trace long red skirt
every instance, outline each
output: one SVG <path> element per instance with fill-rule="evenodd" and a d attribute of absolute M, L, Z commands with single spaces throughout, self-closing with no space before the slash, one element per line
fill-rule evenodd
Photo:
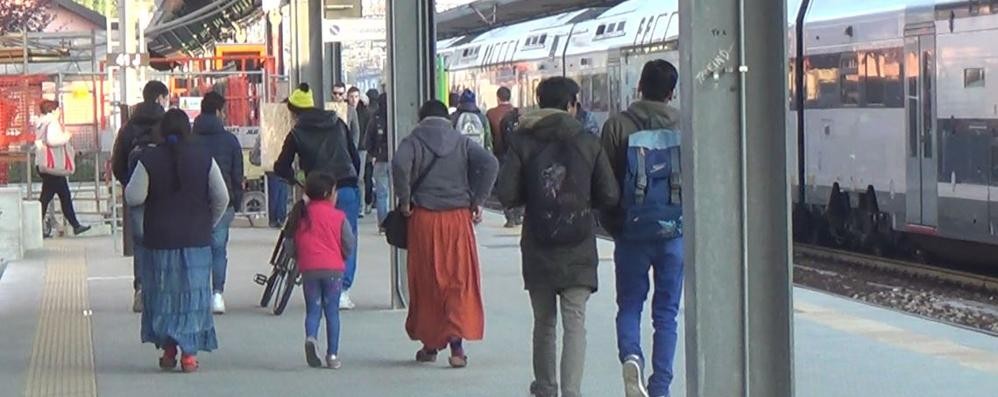
<path fill-rule="evenodd" d="M 480 271 L 471 213 L 468 209 L 437 211 L 415 208 L 409 220 L 408 243 L 408 281 L 410 301 L 406 329 L 411 339 L 419 341 L 432 348 L 444 348 L 452 337 L 468 340 L 482 340 L 484 332 L 484 314 L 481 294 Z"/>

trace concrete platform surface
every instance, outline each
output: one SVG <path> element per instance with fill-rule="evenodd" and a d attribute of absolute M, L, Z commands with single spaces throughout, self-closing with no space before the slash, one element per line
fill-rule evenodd
<path fill-rule="evenodd" d="M 485 341 L 467 344 L 470 366 L 459 371 L 447 368 L 445 359 L 433 365 L 418 365 L 413 359 L 418 344 L 408 340 L 403 329 L 405 311 L 390 311 L 388 249 L 369 216 L 363 221 L 360 245 L 361 257 L 356 285 L 351 293 L 359 308 L 342 314 L 341 354 L 345 366 L 339 371 L 307 369 L 302 354 L 304 306 L 298 290 L 284 316 L 275 316 L 257 306 L 262 289 L 252 281 L 254 274 L 268 271 L 267 261 L 277 233 L 269 229 L 233 229 L 226 296 L 228 312 L 215 318 L 221 349 L 201 356 L 201 372 L 189 375 L 159 372 L 153 347 L 139 343 L 139 316 L 131 312 L 131 261 L 119 255 L 111 238 L 47 240 L 45 250 L 29 254 L 25 260 L 10 263 L 0 282 L 0 396 L 47 395 L 38 391 L 40 382 L 69 374 L 84 380 L 93 376 L 92 384 L 82 381 L 71 389 L 54 390 L 50 395 L 151 396 L 205 395 L 214 396 L 316 395 L 353 396 L 525 396 L 532 377 L 530 362 L 532 316 L 526 292 L 522 288 L 517 230 L 502 229 L 500 216 L 492 215 L 478 228 L 487 320 Z M 863 396 L 998 396 L 998 339 L 803 289 L 796 289 L 795 332 L 796 395 L 814 397 Z M 588 343 L 585 393 L 589 396 L 622 396 L 622 386 L 615 354 L 612 243 L 601 242 L 601 289 L 588 304 Z M 70 335 L 92 334 L 92 367 L 86 364 L 51 367 L 65 352 L 86 345 L 78 340 L 63 341 L 56 333 L 39 331 L 39 324 L 66 327 Z M 84 309 L 48 304 L 63 289 L 82 289 L 53 283 L 74 262 L 86 268 L 82 294 Z M 683 351 L 680 347 L 672 395 L 685 395 Z M 60 319 L 87 317 L 89 326 L 68 327 Z M 645 324 L 646 341 L 650 341 L 650 324 Z"/>

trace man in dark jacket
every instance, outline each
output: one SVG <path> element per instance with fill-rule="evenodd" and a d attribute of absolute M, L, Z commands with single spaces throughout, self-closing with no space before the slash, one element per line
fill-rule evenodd
<path fill-rule="evenodd" d="M 607 208 L 618 204 L 619 189 L 606 155 L 596 137 L 586 133 L 570 111 L 576 107 L 579 85 L 568 78 L 556 77 L 541 82 L 536 89 L 541 109 L 524 115 L 514 140 L 508 141 L 508 151 L 500 172 L 498 191 L 499 198 L 505 208 L 527 206 L 521 242 L 523 273 L 526 288 L 529 292 L 534 312 L 533 366 L 535 379 L 531 386 L 531 392 L 538 397 L 557 396 L 559 382 L 556 376 L 556 328 L 559 298 L 564 324 L 564 343 L 561 367 L 561 395 L 565 397 L 580 397 L 586 350 L 585 312 L 588 299 L 598 288 L 597 269 L 598 259 L 595 236 L 591 230 L 577 243 L 552 244 L 543 242 L 546 218 L 530 216 L 538 209 L 539 196 L 532 194 L 528 176 L 535 174 L 536 156 L 553 145 L 559 145 L 579 162 L 563 174 L 572 173 L 573 177 L 586 178 L 592 189 L 574 193 L 579 201 L 588 205 L 577 213 L 592 225 L 590 208 Z M 558 196 L 568 190 L 566 178 L 554 186 Z M 544 173 L 557 174 L 557 170 L 544 169 Z M 581 169 L 573 168 L 582 163 Z"/>
<path fill-rule="evenodd" d="M 364 214 L 369 214 L 372 212 L 375 199 L 375 184 L 373 178 L 373 166 L 375 159 L 365 152 L 361 157 L 364 163 L 363 167 L 364 203 Z M 361 145 L 366 145 L 367 138 L 366 135 L 370 124 L 374 122 L 380 108 L 379 102 L 380 94 L 376 89 L 372 89 L 365 92 L 368 100 L 364 115 L 361 115 L 362 125 L 362 130 L 366 136 L 361 141 Z M 369 149 L 365 146 L 362 150 L 366 151 Z"/>
<path fill-rule="evenodd" d="M 619 207 L 609 211 L 604 211 L 601 224 L 615 237 L 615 264 L 618 312 L 616 321 L 619 358 L 622 362 L 626 396 L 667 396 L 673 376 L 672 368 L 677 339 L 677 323 L 683 280 L 683 239 L 629 241 L 622 237 L 623 209 Z M 628 140 L 631 135 L 639 131 L 664 129 L 678 130 L 679 112 L 670 105 L 678 79 L 677 69 L 665 60 L 652 60 L 645 65 L 639 83 L 642 99 L 632 104 L 626 112 L 612 116 L 604 125 L 601 140 L 618 181 L 626 181 Z M 654 333 L 654 353 L 651 361 L 654 372 L 646 388 L 643 372 L 645 359 L 641 349 L 641 315 L 650 287 L 648 273 L 654 269 L 654 292 L 652 306 Z"/>
<path fill-rule="evenodd" d="M 274 165 L 274 170 L 277 175 L 289 181 L 302 182 L 297 176 L 293 167 L 294 159 L 298 158 L 299 166 L 306 176 L 313 171 L 322 171 L 331 175 L 337 180 L 337 208 L 344 212 L 356 237 L 360 206 L 357 169 L 361 166 L 357 148 L 349 137 L 348 127 L 336 114 L 316 108 L 309 86 L 303 83 L 288 97 L 288 107 L 296 119 L 295 125 L 285 140 L 282 150 Z M 343 277 L 343 289 L 340 300 L 340 307 L 346 309 L 354 308 L 349 293 L 356 272 L 357 249 L 347 259 L 345 275 Z"/>
<path fill-rule="evenodd" d="M 505 136 L 504 128 L 514 129 L 515 123 L 519 117 L 519 110 L 510 103 L 511 97 L 511 92 L 509 88 L 505 87 L 500 87 L 496 93 L 499 104 L 494 108 L 487 111 L 486 116 L 488 118 L 492 135 L 492 146 L 493 152 L 499 161 L 503 162 L 506 150 L 506 145 L 505 140 L 510 137 Z M 522 224 L 522 216 L 520 209 L 509 209 L 504 211 L 506 222 L 504 227 L 508 228 L 512 228 Z M 504 126 L 504 122 L 509 125 Z M 513 119 L 506 119 L 510 117 Z"/>
<path fill-rule="evenodd" d="M 244 172 L 242 147 L 237 137 L 225 129 L 222 120 L 218 114 L 225 105 L 225 98 L 215 92 L 209 92 L 203 98 L 201 104 L 201 113 L 193 122 L 193 132 L 198 138 L 200 142 L 212 156 L 222 174 L 230 197 L 229 205 L 222 218 L 215 226 L 212 235 L 212 281 L 213 293 L 212 306 L 213 312 L 220 314 L 226 312 L 223 296 L 227 267 L 227 245 L 229 238 L 229 230 L 236 211 L 242 203 Z"/>
<path fill-rule="evenodd" d="M 366 132 L 364 145 L 367 149 L 367 154 L 372 165 L 372 179 L 375 189 L 374 198 L 379 226 L 386 219 L 389 209 L 389 167 L 388 156 L 389 152 L 387 130 L 387 94 L 383 94 L 379 99 L 378 113 L 373 117 Z"/>
<path fill-rule="evenodd" d="M 121 183 L 123 187 L 127 185 L 132 171 L 143 148 L 154 145 L 156 140 L 152 132 L 161 120 L 169 103 L 169 91 L 164 83 L 157 81 L 149 81 L 143 89 L 143 102 L 135 106 L 131 113 L 128 121 L 119 131 L 116 137 L 112 151 L 111 163 L 113 176 Z M 141 271 L 145 251 L 142 240 L 144 209 L 141 205 L 125 209 L 126 220 L 133 243 L 133 287 L 134 291 L 132 308 L 134 312 L 141 312 L 143 308 L 141 289 Z"/>

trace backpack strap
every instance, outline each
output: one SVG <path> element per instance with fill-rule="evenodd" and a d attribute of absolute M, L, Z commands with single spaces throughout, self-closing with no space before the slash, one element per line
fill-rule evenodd
<path fill-rule="evenodd" d="M 439 158 L 434 152 L 427 147 L 427 149 L 433 157 L 430 162 L 426 169 L 421 173 L 413 183 L 410 190 L 411 192 L 410 196 L 415 193 L 418 188 L 422 184 L 426 177 L 433 168 Z M 417 137 L 422 146 L 426 146 L 426 143 Z"/>

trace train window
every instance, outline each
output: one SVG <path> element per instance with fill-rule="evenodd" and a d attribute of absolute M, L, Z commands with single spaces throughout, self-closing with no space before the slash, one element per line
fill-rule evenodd
<path fill-rule="evenodd" d="M 591 86 L 592 92 L 590 97 L 589 110 L 597 112 L 605 112 L 609 111 L 609 95 L 610 97 L 608 75 L 604 73 L 605 74 L 598 74 L 593 76 Z"/>
<path fill-rule="evenodd" d="M 985 87 L 985 70 L 982 68 L 965 68 L 964 71 L 964 84 L 965 88 L 981 88 Z"/>
<path fill-rule="evenodd" d="M 806 58 L 806 66 L 805 85 L 807 102 L 808 108 L 833 108 L 840 106 L 841 96 L 839 89 L 839 78 L 840 54 L 820 54 L 810 56 Z"/>
<path fill-rule="evenodd" d="M 857 54 L 849 52 L 843 54 L 841 59 L 839 80 L 841 105 L 849 106 L 858 106 L 860 103 L 860 78 L 857 59 Z"/>
<path fill-rule="evenodd" d="M 895 108 L 903 107 L 903 87 L 901 79 L 900 49 L 886 49 L 884 50 L 871 50 L 860 55 L 861 65 L 861 74 L 863 78 L 863 94 L 866 105 L 871 106 L 881 106 Z"/>
<path fill-rule="evenodd" d="M 616 31 L 616 23 L 612 23 L 608 25 L 607 26 L 605 30 L 605 33 L 611 33 Z"/>
<path fill-rule="evenodd" d="M 618 23 L 616 31 L 621 32 L 625 29 L 626 23 L 626 21 L 625 21 Z"/>
<path fill-rule="evenodd" d="M 603 36 L 606 31 L 606 25 L 599 25 L 596 32 L 596 36 Z"/>
<path fill-rule="evenodd" d="M 544 45 L 546 42 L 547 36 L 548 38 L 547 34 L 542 34 L 544 35 L 541 35 L 539 40 L 539 44 Z"/>

